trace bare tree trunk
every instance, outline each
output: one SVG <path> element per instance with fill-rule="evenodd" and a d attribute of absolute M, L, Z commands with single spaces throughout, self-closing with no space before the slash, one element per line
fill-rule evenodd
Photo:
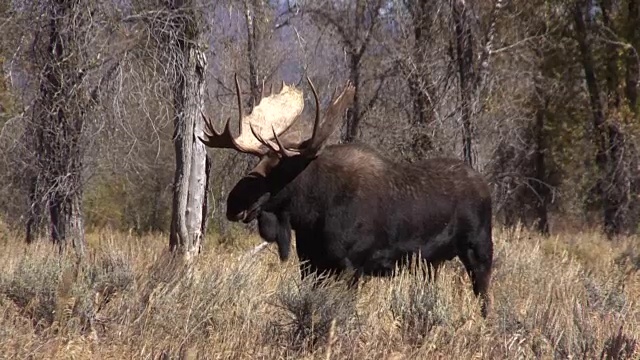
<path fill-rule="evenodd" d="M 32 203 L 30 217 L 27 223 L 27 242 L 33 242 L 33 233 L 42 216 L 42 201 L 46 202 L 51 222 L 51 238 L 62 250 L 70 239 L 78 254 L 83 255 L 85 244 L 82 209 L 82 186 L 83 152 L 81 138 L 85 111 L 83 94 L 79 87 L 83 74 L 74 63 L 74 37 L 70 35 L 74 29 L 63 28 L 66 18 L 76 16 L 77 4 L 73 1 L 52 1 L 47 5 L 48 29 L 47 50 L 40 53 L 45 55 L 43 73 L 39 93 L 34 108 L 36 174 L 32 180 L 30 199 Z M 36 37 L 34 45 L 38 43 L 40 39 Z"/>
<path fill-rule="evenodd" d="M 468 23 L 469 21 L 466 4 L 464 0 L 453 0 L 453 14 L 456 43 L 456 57 L 458 69 L 458 74 L 460 90 L 460 100 L 462 116 L 463 150 L 463 154 L 464 160 L 468 165 L 473 166 L 472 148 L 472 131 L 471 127 L 473 82 L 475 77 L 473 63 L 473 37 L 471 29 Z"/>
<path fill-rule="evenodd" d="M 208 227 L 208 215 L 209 201 L 210 179 L 210 175 L 212 166 L 212 162 L 211 158 L 207 152 L 206 156 L 205 169 L 206 179 L 205 181 L 204 196 L 202 208 L 202 214 L 201 233 L 206 234 Z"/>
<path fill-rule="evenodd" d="M 638 0 L 627 0 L 627 15 L 626 24 L 627 38 L 632 47 L 626 50 L 626 67 L 624 92 L 627 104 L 631 111 L 629 115 L 632 118 L 626 123 L 633 123 L 639 120 L 640 110 L 638 100 L 638 84 L 640 80 L 640 7 Z M 634 142 L 628 140 L 626 149 L 627 166 L 629 178 L 629 201 L 626 225 L 630 233 L 635 233 L 640 221 L 640 200 L 636 195 L 640 190 L 640 171 L 638 150 Z"/>
<path fill-rule="evenodd" d="M 474 64 L 474 37 L 471 25 L 471 16 L 465 0 L 451 0 L 455 39 L 455 60 L 457 65 L 460 93 L 460 105 L 462 122 L 463 152 L 464 161 L 471 166 L 474 167 L 473 148 L 473 125 L 472 120 L 473 116 L 481 111 L 483 101 L 485 86 L 489 73 L 490 56 L 496 31 L 496 23 L 499 10 L 504 6 L 503 0 L 494 0 L 494 4 L 490 14 L 488 28 L 477 64 Z"/>
<path fill-rule="evenodd" d="M 622 232 L 622 212 L 621 206 L 623 201 L 619 181 L 617 167 L 621 162 L 621 152 L 619 147 L 624 138 L 615 124 L 607 124 L 605 120 L 604 107 L 599 85 L 596 76 L 594 61 L 590 43 L 588 31 L 584 17 L 586 13 L 590 10 L 590 6 L 586 1 L 578 0 L 574 6 L 573 13 L 576 29 L 576 38 L 580 50 L 582 63 L 590 99 L 593 121 L 594 141 L 596 145 L 596 155 L 595 159 L 601 178 L 598 192 L 604 209 L 604 231 L 610 238 Z"/>
<path fill-rule="evenodd" d="M 606 56 L 605 66 L 606 70 L 605 75 L 606 92 L 608 104 L 612 105 L 615 108 L 619 108 L 621 99 L 618 90 L 618 85 L 620 81 L 618 70 L 618 63 L 617 44 L 609 43 L 605 45 L 605 58 Z M 615 26 L 611 19 L 611 0 L 604 0 L 601 5 L 603 22 L 603 25 L 616 33 Z"/>
<path fill-rule="evenodd" d="M 626 220 L 628 203 L 627 195 L 629 195 L 627 170 L 624 161 L 624 151 L 626 146 L 625 136 L 616 124 L 612 122 L 607 124 L 608 146 L 608 155 L 607 178 L 605 191 L 606 203 L 604 216 L 605 230 L 608 236 L 611 237 L 623 233 Z"/>
<path fill-rule="evenodd" d="M 546 172 L 545 155 L 546 151 L 544 126 L 547 106 L 548 101 L 540 85 L 535 84 L 536 96 L 539 102 L 537 106 L 535 117 L 534 132 L 535 141 L 534 146 L 534 154 L 535 178 L 532 185 L 536 201 L 534 206 L 537 219 L 537 223 L 536 227 L 539 232 L 545 235 L 549 235 L 548 213 L 549 189 L 546 183 Z"/>
<path fill-rule="evenodd" d="M 605 209 L 605 219 L 609 219 L 613 231 L 611 235 L 615 235 L 627 230 L 635 231 L 637 222 L 634 218 L 633 211 L 637 206 L 638 202 L 633 195 L 635 185 L 638 181 L 637 167 L 632 166 L 637 161 L 633 142 L 627 141 L 627 136 L 616 122 L 616 115 L 607 123 L 608 147 L 609 154 L 608 173 L 609 182 L 605 194 L 612 204 Z M 636 113 L 638 62 L 632 49 L 626 51 L 626 73 L 624 77 L 625 84 L 621 84 L 623 79 L 619 66 L 620 55 L 618 51 L 618 44 L 608 43 L 605 48 L 607 56 L 606 67 L 606 79 L 608 104 L 610 109 L 625 117 L 633 117 Z M 634 38 L 637 31 L 638 8 L 635 0 L 629 0 L 627 26 L 629 26 L 628 39 L 633 46 Z M 617 25 L 612 19 L 613 5 L 610 0 L 606 0 L 601 3 L 604 26 L 615 33 L 623 33 L 617 29 Z M 633 115 L 629 114 L 621 109 L 624 103 L 623 96 L 625 97 Z M 625 123 L 633 123 L 635 119 L 628 119 Z M 624 88 L 624 94 L 618 90 Z"/>
<path fill-rule="evenodd" d="M 426 55 L 432 42 L 433 19 L 435 15 L 433 9 L 436 2 L 424 0 L 413 0 L 408 7 L 411 15 L 414 39 L 412 54 L 406 67 L 409 71 L 407 73 L 407 84 L 413 105 L 412 114 L 412 123 L 415 128 L 411 145 L 419 156 L 433 149 L 433 140 L 428 132 L 428 128 L 435 118 L 434 105 L 432 99 L 436 92 L 430 81 L 427 64 Z"/>
<path fill-rule="evenodd" d="M 264 40 L 264 35 L 266 23 L 266 10 L 267 4 L 262 0 L 244 0 L 244 6 L 247 31 L 247 50 L 249 61 L 249 83 L 251 95 L 251 107 L 256 106 L 261 96 L 261 92 L 262 88 L 260 79 L 261 77 L 259 59 L 258 55 L 259 47 Z"/>
<path fill-rule="evenodd" d="M 176 28 L 182 32 L 178 37 L 178 56 L 182 57 L 177 63 L 177 80 L 174 86 L 174 144 L 176 155 L 176 164 L 170 240 L 170 250 L 179 250 L 187 261 L 200 252 L 202 244 L 204 215 L 206 211 L 205 206 L 208 179 L 207 168 L 207 155 L 204 145 L 195 137 L 202 132 L 201 112 L 203 107 L 204 81 L 206 66 L 206 57 L 204 53 L 199 47 L 202 42 L 202 35 L 194 13 L 189 10 L 185 10 L 182 19 L 183 24 L 177 24 Z M 187 7 L 182 2 L 175 7 Z"/>
<path fill-rule="evenodd" d="M 426 69 L 426 61 L 425 56 L 427 52 L 427 48 L 432 39 L 431 34 L 431 30 L 433 1 L 423 0 L 415 0 L 412 9 L 412 19 L 414 35 L 413 56 L 413 61 L 417 72 L 408 78 L 409 91 L 413 100 L 413 123 L 418 124 L 425 125 L 429 123 L 433 120 L 433 105 L 430 99 L 433 92 Z"/>
<path fill-rule="evenodd" d="M 346 129 L 341 135 L 341 141 L 345 143 L 353 142 L 358 136 L 359 125 L 362 119 L 378 98 L 378 90 L 368 103 L 363 102 L 361 89 L 362 81 L 362 59 L 367 49 L 376 25 L 378 24 L 380 16 L 380 10 L 383 4 L 382 0 L 369 1 L 365 0 L 356 0 L 355 5 L 355 12 L 348 7 L 353 3 L 344 3 L 348 10 L 338 15 L 327 11 L 333 6 L 323 2 L 313 2 L 314 6 L 319 3 L 319 7 L 310 7 L 306 10 L 318 21 L 335 29 L 344 47 L 348 60 L 349 78 L 355 88 L 355 92 L 353 104 L 347 111 Z"/>
<path fill-rule="evenodd" d="M 52 225 L 52 236 L 53 240 L 61 245 L 70 238 L 73 246 L 79 254 L 83 254 L 85 250 L 84 225 L 81 204 L 81 194 L 63 194 L 57 193 L 50 202 L 49 206 Z"/>
<path fill-rule="evenodd" d="M 352 33 L 348 33 L 342 28 L 342 38 L 344 43 L 348 46 L 347 53 L 349 57 L 349 74 L 350 80 L 355 88 L 354 100 L 352 105 L 347 111 L 346 131 L 342 139 L 343 142 L 348 143 L 355 141 L 358 136 L 360 122 L 368 108 L 363 109 L 361 89 L 361 63 L 368 46 L 374 26 L 378 19 L 381 2 L 379 0 L 373 4 L 370 14 L 373 14 L 373 18 L 367 20 L 367 6 L 369 5 L 366 0 L 357 0 L 356 6 L 354 26 Z"/>
<path fill-rule="evenodd" d="M 625 93 L 629 106 L 634 115 L 637 117 L 639 111 L 638 106 L 638 83 L 640 80 L 640 21 L 640 7 L 637 0 L 628 0 L 628 15 L 627 24 L 628 38 L 633 48 L 626 49 L 626 58 Z"/>
<path fill-rule="evenodd" d="M 26 242 L 29 244 L 34 243 L 37 237 L 42 224 L 42 216 L 41 201 L 42 195 L 40 191 L 39 176 L 37 175 L 32 175 L 31 177 L 29 191 L 29 198 L 28 200 L 29 208 L 27 216 L 26 229 Z"/>
<path fill-rule="evenodd" d="M 359 51 L 352 49 L 350 53 L 350 79 L 355 88 L 354 100 L 352 106 L 347 111 L 346 132 L 342 140 L 345 143 L 354 142 L 358 135 L 358 129 L 361 118 L 361 114 L 360 107 L 361 97 L 359 93 L 360 87 L 360 62 L 361 56 Z"/>

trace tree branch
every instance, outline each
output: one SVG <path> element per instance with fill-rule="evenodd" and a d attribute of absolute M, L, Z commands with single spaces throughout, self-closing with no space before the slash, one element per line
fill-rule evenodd
<path fill-rule="evenodd" d="M 355 51 L 356 47 L 353 40 L 349 38 L 347 30 L 335 19 L 330 15 L 322 10 L 316 9 L 310 9 L 306 11 L 312 15 L 314 15 L 318 18 L 323 20 L 334 27 L 335 27 L 342 40 L 346 47 L 348 47 L 351 52 Z"/>

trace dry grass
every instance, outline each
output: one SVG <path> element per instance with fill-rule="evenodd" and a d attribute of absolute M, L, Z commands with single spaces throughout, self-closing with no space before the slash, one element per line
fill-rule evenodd
<path fill-rule="evenodd" d="M 392 279 L 370 279 L 354 295 L 339 282 L 314 291 L 299 279 L 296 259 L 280 264 L 274 251 L 263 253 L 250 263 L 237 260 L 242 247 L 216 246 L 212 240 L 190 270 L 167 256 L 165 236 L 134 237 L 111 233 L 90 234 L 91 253 L 83 266 L 76 266 L 72 256 L 55 257 L 46 243 L 29 249 L 3 235 L 4 251 L 0 256 L 3 268 L 0 278 L 1 340 L 0 353 L 3 358 L 145 359 L 194 358 L 391 359 L 554 358 L 607 359 L 640 358 L 640 252 L 634 247 L 638 238 L 627 238 L 611 244 L 595 233 L 569 234 L 545 239 L 520 230 L 497 233 L 493 290 L 494 306 L 491 318 L 481 319 L 478 304 L 458 260 L 446 265 L 437 284 L 427 286 L 416 272 L 408 271 Z M 250 236 L 241 242 L 248 248 L 259 240 Z"/>

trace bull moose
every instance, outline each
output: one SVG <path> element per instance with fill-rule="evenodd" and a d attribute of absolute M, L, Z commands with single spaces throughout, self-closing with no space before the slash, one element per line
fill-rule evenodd
<path fill-rule="evenodd" d="M 301 90 L 283 84 L 280 91 L 260 100 L 250 115 L 243 115 L 240 86 L 235 78 L 239 115 L 239 134 L 235 137 L 231 135 L 228 118 L 223 132 L 218 133 L 203 113 L 206 129 L 202 141 L 207 147 L 232 149 L 260 157 L 259 163 L 235 185 L 228 195 L 226 214 L 229 221 L 249 223 L 257 218 L 260 236 L 267 242 L 277 242 L 280 260 L 286 261 L 290 255 L 291 230 L 295 231 L 297 252 L 303 278 L 312 273 L 352 273 L 356 282 L 361 275 L 390 276 L 398 264 L 417 253 L 429 266 L 437 269 L 440 264 L 457 256 L 462 262 L 472 282 L 474 294 L 481 297 L 482 315 L 486 317 L 490 308 L 489 292 L 493 257 L 492 228 L 492 202 L 488 185 L 481 175 L 458 159 L 434 158 L 415 163 L 392 162 L 367 145 L 353 143 L 326 145 L 327 139 L 342 123 L 345 111 L 353 102 L 355 90 L 349 81 L 321 115 L 318 95 L 312 81 L 307 77 L 315 102 L 315 118 L 311 137 L 303 141 L 290 135 L 293 123 L 299 118 L 304 106 Z"/>

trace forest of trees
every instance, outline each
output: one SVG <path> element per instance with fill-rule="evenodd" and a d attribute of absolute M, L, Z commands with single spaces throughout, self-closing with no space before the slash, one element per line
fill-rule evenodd
<path fill-rule="evenodd" d="M 306 114 L 314 111 L 313 100 L 304 78 L 310 76 L 325 104 L 334 88 L 349 78 L 357 89 L 353 106 L 347 111 L 345 125 L 333 142 L 366 142 L 395 160 L 413 161 L 430 156 L 457 156 L 485 174 L 492 185 L 496 223 L 511 227 L 519 223 L 543 233 L 595 226 L 610 238 L 637 232 L 640 223 L 640 104 L 638 97 L 640 74 L 640 0 L 351 0 L 118 0 L 21 0 L 0 2 L 0 210 L 0 225 L 21 231 L 27 243 L 42 238 L 83 251 L 85 231 L 106 227 L 124 231 L 166 233 L 170 246 L 189 256 L 200 251 L 203 234 L 217 232 L 225 236 L 231 229 L 224 216 L 226 193 L 255 160 L 229 150 L 206 150 L 194 135 L 202 132 L 202 112 L 220 129 L 226 119 L 237 115 L 234 74 L 242 85 L 245 112 L 259 101 L 262 87 L 284 81 L 304 89 Z"/>

